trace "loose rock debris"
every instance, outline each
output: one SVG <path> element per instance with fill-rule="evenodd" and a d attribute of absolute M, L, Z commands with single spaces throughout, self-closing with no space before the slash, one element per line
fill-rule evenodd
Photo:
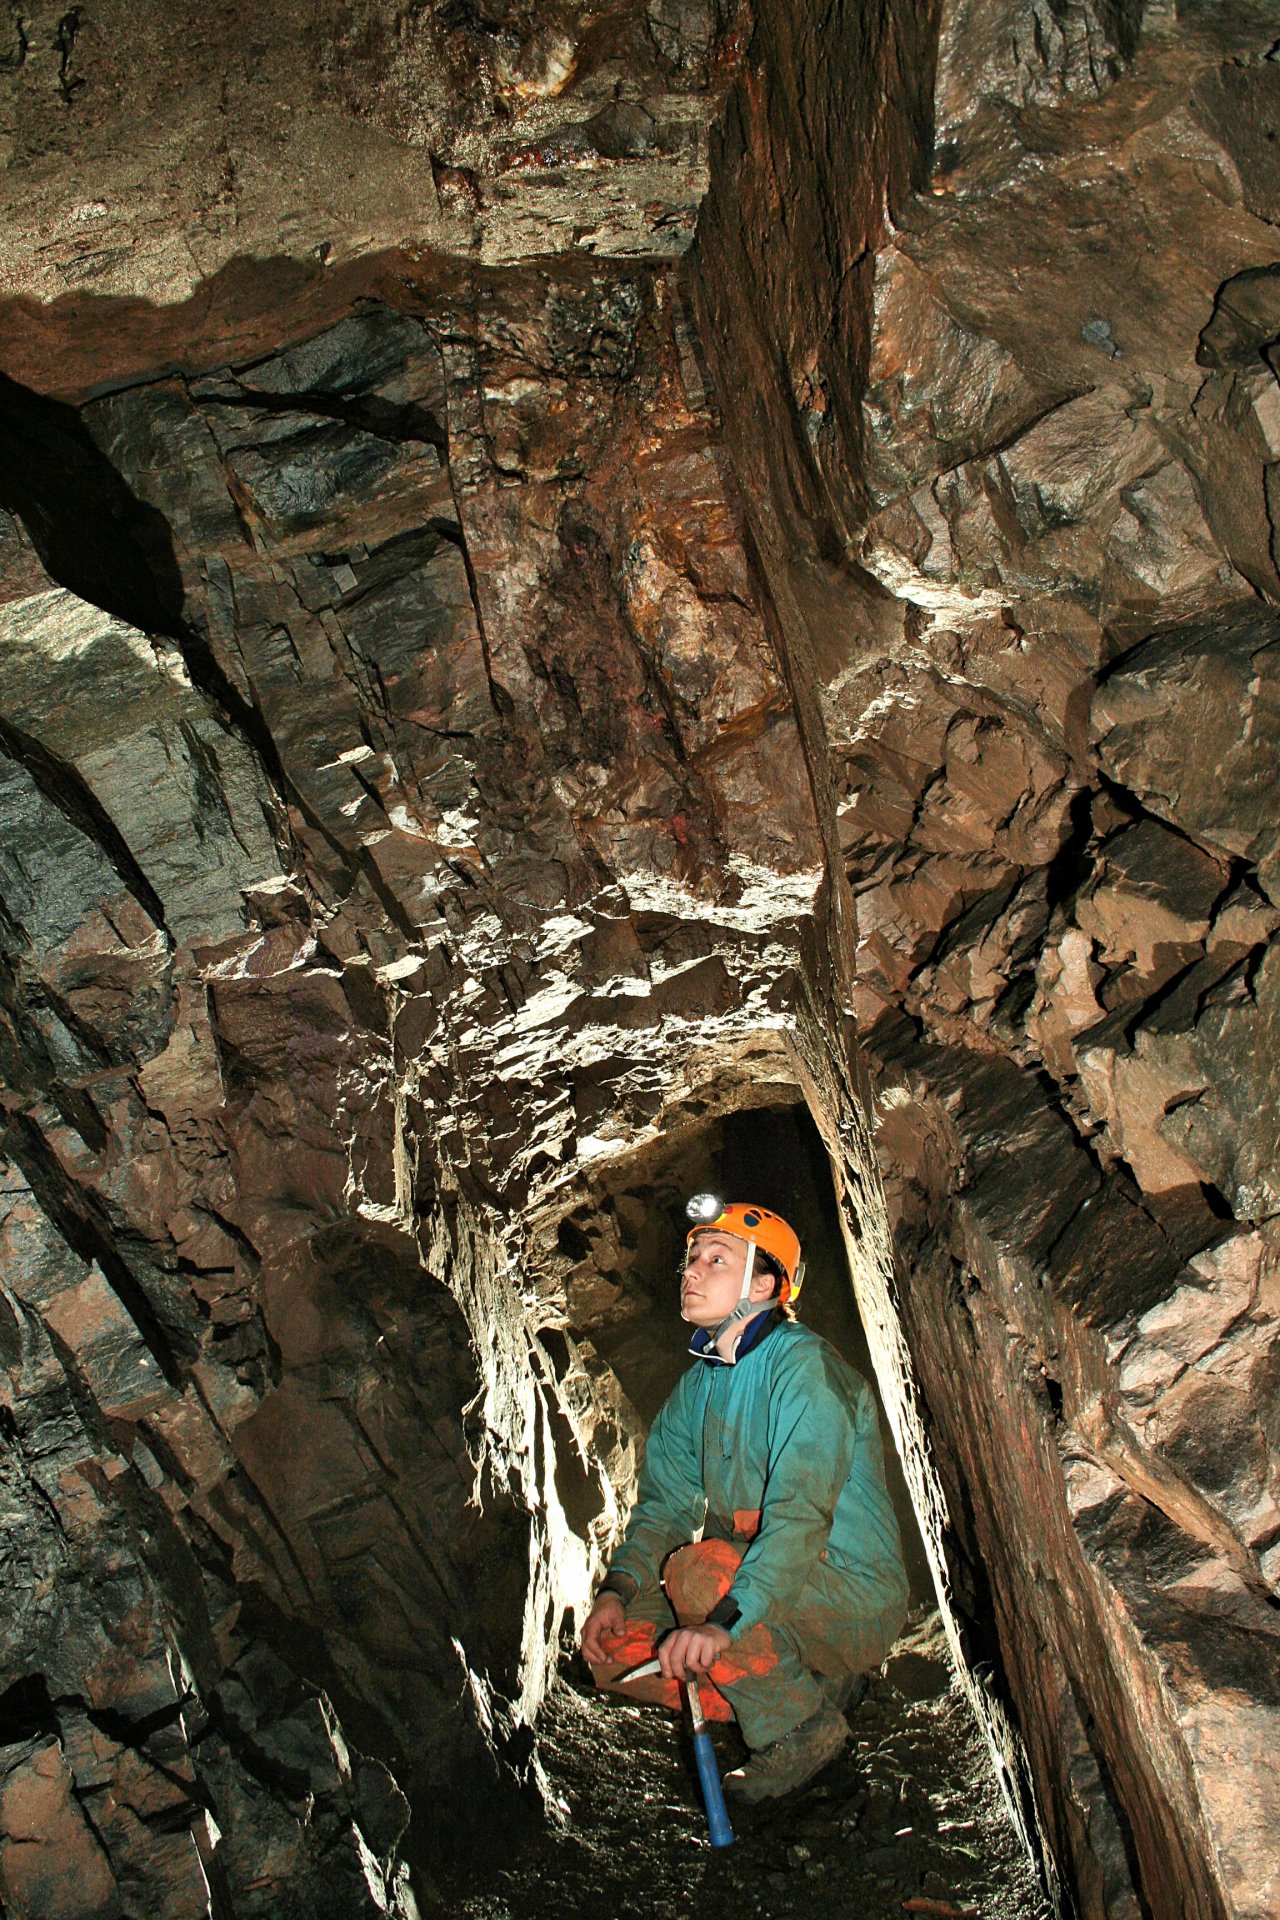
<path fill-rule="evenodd" d="M 724 1851 L 710 1849 L 688 1740 L 667 1715 L 592 1693 L 575 1660 L 553 1691 L 539 1723 L 539 1747 L 560 1821 L 450 1903 L 462 1920 L 528 1920 L 605 1913 L 627 1920 L 722 1920 L 734 1915 L 786 1916 L 788 1920 L 897 1920 L 905 1913 L 963 1920 L 1047 1920 L 1050 1911 L 1005 1814 L 983 1742 L 949 1670 L 938 1615 L 931 1611 L 911 1625 L 859 1707 L 850 1711 L 851 1740 L 845 1752 L 806 1790 L 773 1806 L 729 1808 L 737 1843 Z M 713 1728 L 722 1770 L 738 1763 L 743 1753 L 735 1728 Z"/>

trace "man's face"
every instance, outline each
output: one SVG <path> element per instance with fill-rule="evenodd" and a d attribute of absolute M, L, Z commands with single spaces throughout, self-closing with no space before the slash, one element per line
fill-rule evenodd
<path fill-rule="evenodd" d="M 695 1327 L 712 1329 L 734 1311 L 739 1299 L 748 1251 L 747 1242 L 731 1234 L 711 1230 L 700 1234 L 688 1245 L 681 1287 L 681 1318 Z"/>

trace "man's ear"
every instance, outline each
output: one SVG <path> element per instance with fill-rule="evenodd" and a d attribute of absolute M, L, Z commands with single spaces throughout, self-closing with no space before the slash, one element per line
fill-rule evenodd
<path fill-rule="evenodd" d="M 776 1276 L 766 1267 L 757 1266 L 752 1276 L 749 1296 L 752 1302 L 761 1302 L 773 1297 L 779 1286 Z"/>

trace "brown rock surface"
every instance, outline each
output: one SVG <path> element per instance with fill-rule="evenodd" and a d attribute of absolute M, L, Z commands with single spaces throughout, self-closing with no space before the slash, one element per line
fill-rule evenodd
<path fill-rule="evenodd" d="M 68 469 L 30 473 L 24 520 L 56 569 L 61 525 L 112 488 L 126 557 L 166 529 L 167 548 L 121 575 L 112 617 L 24 562 L 29 589 L 6 605 L 6 869 L 13 1299 L 39 1330 L 51 1392 L 65 1378 L 91 1434 L 60 1494 L 83 1516 L 85 1583 L 50 1585 L 17 1640 L 65 1751 L 73 1711 L 107 1711 L 120 1753 L 98 1761 L 113 1808 L 125 1795 L 145 1652 L 161 1634 L 185 1676 L 162 1710 L 208 1718 L 188 1757 L 190 1835 L 205 1804 L 220 1810 L 212 1856 L 236 1910 L 309 1912 L 406 1911 L 399 1790 L 376 1786 L 386 1762 L 420 1811 L 409 1851 L 424 1887 L 432 1850 L 465 1840 L 467 1803 L 492 1806 L 497 1756 L 521 1768 L 556 1626 L 606 1536 L 631 1467 L 630 1417 L 562 1339 L 563 1303 L 516 1276 L 523 1221 L 560 1206 L 576 1168 L 627 1149 L 717 1073 L 750 1085 L 759 1023 L 779 1025 L 821 866 L 806 780 L 704 398 L 680 382 L 688 335 L 678 290 L 655 271 L 566 269 L 500 281 L 479 271 L 399 312 L 374 306 L 253 367 L 136 386 L 84 409 Z M 125 1648 L 106 1638 L 92 1590 L 122 1554 L 138 1593 Z M 149 1871 L 146 1836 L 121 1812 L 107 1846 L 118 1888 Z M 24 1474 L 44 1428 L 12 1436 Z M 348 1864 L 321 1893 L 315 1876 L 333 1851 Z M 67 1671 L 52 1684 L 53 1619 Z"/>
<path fill-rule="evenodd" d="M 0 57 L 0 148 L 5 170 L 1 332 L 6 370 L 48 392 L 75 393 L 179 359 L 196 368 L 314 329 L 415 261 L 454 258 L 509 264 L 542 255 L 673 258 L 688 249 L 705 183 L 708 128 L 741 53 L 743 27 L 736 8 L 622 0 L 596 7 L 497 0 L 490 5 L 290 4 L 266 12 L 229 0 L 214 6 L 97 0 L 72 10 L 40 3 L 13 13 Z M 91 316 L 112 312 L 106 335 Z"/>
<path fill-rule="evenodd" d="M 1272 1275 L 1276 1118 L 1272 1070 L 1274 734 L 1267 684 L 1274 626 L 1275 201 L 1273 34 L 1248 11 L 1195 21 L 1084 8 L 945 7 L 930 147 L 904 17 L 849 16 L 842 58 L 814 22 L 761 20 L 755 86 L 732 100 L 699 233 L 705 337 L 769 585 L 823 817 L 856 899 L 854 993 L 880 1109 L 877 1146 L 899 1257 L 897 1296 L 951 1517 L 939 1547 L 969 1621 L 987 1619 L 1002 1655 L 1047 1830 L 1084 1913 L 1269 1914 L 1276 1901 L 1275 1281 Z M 1166 1323 L 1197 1357 L 1176 1361 L 1161 1345 Z M 882 1294 L 863 1303 L 872 1325 L 892 1320 Z M 852 72 L 878 80 L 850 97 Z"/>
<path fill-rule="evenodd" d="M 929 10 L 647 3 L 292 10 L 20 8 L 0 35 L 6 174 L 0 523 L 0 1443 L 6 1678 L 0 1701 L 0 1892 L 14 1912 L 343 1916 L 433 1908 L 431 1858 L 514 1816 L 549 1664 L 628 1497 L 655 1299 L 641 1280 L 684 1172 L 709 1178 L 737 1111 L 807 1102 L 831 1159 L 859 1306 L 957 1656 L 1019 1822 L 1085 1916 L 1262 1920 L 1276 1911 L 1278 1664 L 1275 676 L 1280 425 L 1274 26 L 1243 2 L 1208 13 L 976 0 Z"/>

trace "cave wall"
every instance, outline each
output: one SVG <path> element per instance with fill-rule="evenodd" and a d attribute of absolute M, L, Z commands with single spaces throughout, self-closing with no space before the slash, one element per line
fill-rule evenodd
<path fill-rule="evenodd" d="M 491 0 L 400 6 L 392 0 L 286 0 L 267 11 L 233 0 L 199 7 L 186 0 L 97 0 L 70 9 L 49 0 L 14 0 L 0 28 L 0 364 L 41 391 L 69 395 L 181 361 L 202 370 L 318 329 L 403 265 L 427 274 L 436 260 L 511 265 L 542 257 L 678 259 L 688 248 L 707 181 L 708 130 L 743 52 L 747 13 L 732 0 Z"/>
<path fill-rule="evenodd" d="M 959 1598 L 972 1658 L 998 1645 L 1049 1838 L 1084 1913 L 1269 1914 L 1277 1895 L 1277 1364 L 1274 775 L 1276 603 L 1277 80 L 1272 25 L 1251 11 L 945 6 L 932 67 L 927 15 L 841 8 L 821 22 L 768 8 L 719 135 L 697 249 L 702 325 L 831 845 L 853 892 L 851 980 L 896 1257 L 898 1300 L 945 1496 L 944 1582 Z"/>
<path fill-rule="evenodd" d="M 0 62 L 8 150 L 0 544 L 0 1063 L 3 1069 L 3 1452 L 8 1630 L 0 1725 L 0 1889 L 8 1906 L 66 1915 L 410 1912 L 432 1898 L 431 1859 L 532 1767 L 530 1730 L 560 1627 L 615 1530 L 637 1426 L 595 1341 L 610 1277 L 562 1227 L 592 1213 L 604 1175 L 742 1105 L 805 1100 L 832 1160 L 862 1316 L 953 1635 L 1020 1820 L 1085 1914 L 1261 1915 L 1275 1910 L 1276 1637 L 1273 705 L 1276 67 L 1261 17 L 1067 5 L 736 9 L 660 0 L 580 12 L 494 5 L 317 15 L 304 60 L 291 11 L 248 31 L 235 6 L 188 28 L 173 8 L 23 12 Z"/>
<path fill-rule="evenodd" d="M 5 1897 L 58 1911 L 115 1913 L 140 1881 L 175 1914 L 199 1911 L 202 1885 L 236 1913 L 408 1911 L 403 1857 L 428 1895 L 431 1855 L 466 1842 L 470 1806 L 492 1817 L 501 1778 L 522 1767 L 560 1621 L 612 1531 L 633 1458 L 628 1411 L 567 1338 L 564 1287 L 522 1255 L 538 1222 L 568 1208 L 576 1171 L 781 1073 L 801 932 L 822 872 L 804 764 L 751 579 L 678 288 L 663 271 L 565 266 L 509 277 L 461 271 L 451 291 L 409 292 L 244 368 L 140 382 L 74 410 L 11 390 L 4 622 L 7 1457 L 23 1551 L 6 1569 L 13 1605 L 3 1798 Z M 145 1822 L 162 1816 L 175 1863 L 166 1893 Z M 30 1812 L 42 1793 L 59 1814 L 46 1831 Z"/>

